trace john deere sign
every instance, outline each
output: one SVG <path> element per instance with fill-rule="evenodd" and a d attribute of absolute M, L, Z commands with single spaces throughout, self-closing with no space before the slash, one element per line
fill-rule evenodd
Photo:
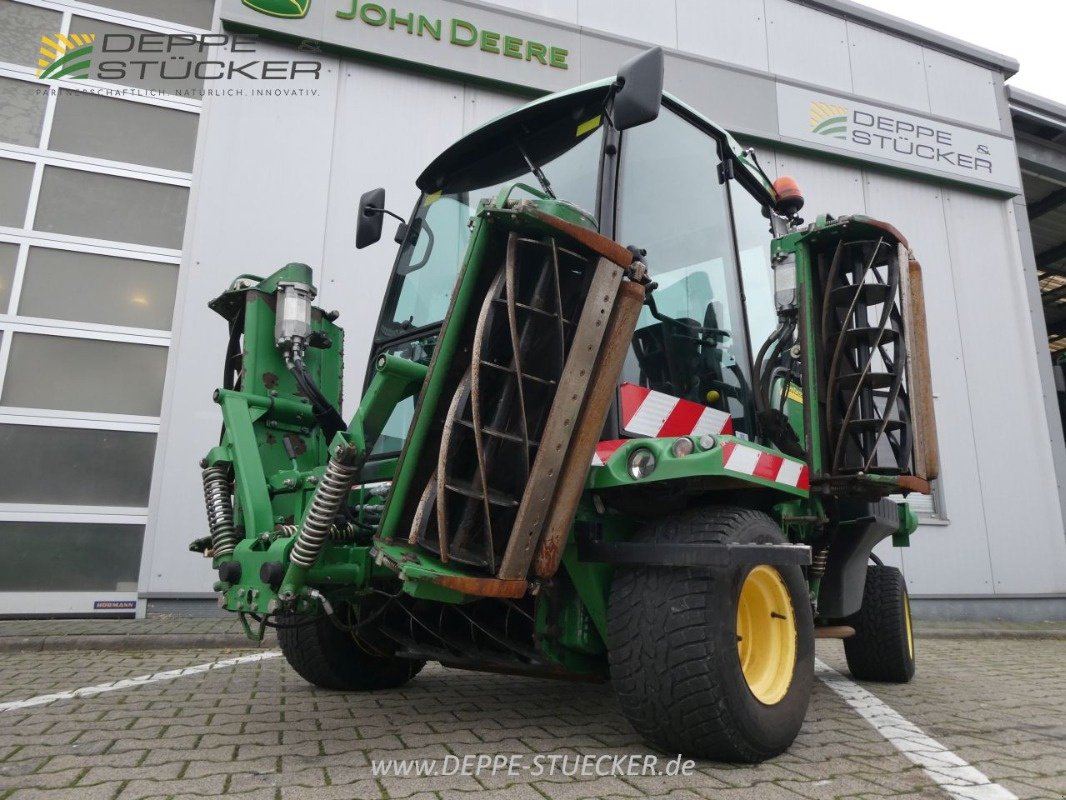
<path fill-rule="evenodd" d="M 387 27 L 392 31 L 400 31 L 410 35 L 424 36 L 439 42 L 446 39 L 449 44 L 465 47 L 477 47 L 484 52 L 567 70 L 569 50 L 516 36 L 478 28 L 476 24 L 468 20 L 453 17 L 446 22 L 440 18 L 432 19 L 423 14 L 399 11 L 393 7 L 388 8 L 376 3 L 360 3 L 355 0 L 348 11 L 337 10 L 336 14 L 340 19 L 357 20 L 372 27 Z"/>
<path fill-rule="evenodd" d="M 255 10 L 268 15 L 283 18 L 303 18 L 308 12 L 310 5 L 310 0 L 241 0 L 245 5 Z"/>
<path fill-rule="evenodd" d="M 549 91 L 566 88 L 578 82 L 578 75 L 567 75 L 576 64 L 579 41 L 578 31 L 512 15 L 505 10 L 447 0 L 410 0 L 407 6 L 357 0 L 222 0 L 221 17 L 228 27 L 238 26 L 322 46 L 351 51 L 355 54 L 408 62 L 432 71 L 479 77 L 488 81 Z"/>

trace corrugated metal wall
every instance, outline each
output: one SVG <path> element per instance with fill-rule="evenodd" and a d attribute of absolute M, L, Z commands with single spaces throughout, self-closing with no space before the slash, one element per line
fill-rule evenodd
<path fill-rule="evenodd" d="M 171 360 L 163 412 L 164 442 L 157 460 L 152 514 L 141 577 L 141 592 L 167 596 L 209 592 L 212 579 L 208 563 L 187 551 L 188 541 L 202 534 L 205 522 L 197 462 L 217 441 L 220 416 L 210 396 L 220 382 L 225 323 L 205 305 L 242 271 L 265 276 L 291 260 L 313 265 L 323 307 L 341 309 L 340 324 L 346 329 L 344 415 L 353 413 L 362 392 L 364 370 L 380 303 L 395 254 L 390 220 L 380 245 L 358 252 L 354 248 L 355 213 L 360 195 L 370 187 L 387 186 L 387 207 L 406 217 L 419 196 L 413 181 L 434 155 L 463 134 L 523 101 L 487 90 L 325 57 L 321 80 L 289 87 L 317 90 L 318 94 L 285 100 L 249 96 L 208 98 L 198 157 L 198 177 L 193 192 L 185 256 L 189 269 L 179 297 L 175 337 L 180 341 Z M 263 43 L 256 47 L 260 58 L 290 58 L 291 50 Z"/>

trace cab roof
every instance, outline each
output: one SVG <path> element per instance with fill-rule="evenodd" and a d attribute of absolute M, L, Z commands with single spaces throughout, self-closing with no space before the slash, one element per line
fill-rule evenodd
<path fill-rule="evenodd" d="M 610 77 L 540 98 L 497 117 L 462 137 L 438 155 L 423 171 L 415 183 L 426 194 L 438 192 L 455 193 L 500 183 L 519 177 L 529 171 L 526 156 L 537 166 L 548 163 L 596 131 L 616 78 Z M 731 153 L 749 173 L 749 184 L 754 180 L 772 197 L 772 188 L 744 155 L 742 148 L 724 129 L 669 93 L 664 92 L 662 103 L 722 137 Z"/>

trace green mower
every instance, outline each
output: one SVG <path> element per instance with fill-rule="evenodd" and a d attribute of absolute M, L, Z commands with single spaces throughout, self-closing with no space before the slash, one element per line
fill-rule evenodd
<path fill-rule="evenodd" d="M 397 254 L 377 324 L 362 397 L 351 416 L 341 415 L 343 330 L 318 306 L 311 268 L 290 263 L 266 278 L 242 274 L 212 304 L 229 328 L 223 386 L 214 393 L 225 423 L 220 441 L 201 462 L 210 534 L 191 546 L 211 558 L 221 605 L 239 616 L 253 640 L 275 626 L 285 658 L 314 686 L 343 691 L 380 691 L 404 685 L 430 660 L 449 667 L 611 683 L 630 722 L 649 745 L 674 754 L 731 761 L 759 761 L 785 751 L 800 730 L 811 695 L 816 637 L 843 637 L 851 672 L 860 679 L 907 682 L 915 670 L 907 591 L 900 571 L 877 564 L 871 549 L 885 538 L 905 547 L 918 522 L 901 495 L 929 491 L 938 465 L 919 267 L 903 237 L 890 225 L 864 216 L 799 218 L 803 199 L 791 178 L 772 179 L 726 131 L 662 89 L 663 55 L 657 48 L 626 62 L 617 76 L 536 100 L 468 134 L 431 161 L 418 179 L 420 201 L 396 232 Z M 357 247 L 379 241 L 387 212 L 384 189 L 365 193 L 358 208 Z"/>

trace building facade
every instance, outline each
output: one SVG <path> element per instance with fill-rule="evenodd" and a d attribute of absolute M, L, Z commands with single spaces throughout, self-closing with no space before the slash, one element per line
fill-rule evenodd
<path fill-rule="evenodd" d="M 614 74 L 621 62 L 651 42 L 667 49 L 665 88 L 755 147 L 769 175 L 794 175 L 807 195 L 807 213 L 866 214 L 890 221 L 904 233 L 923 264 L 942 474 L 909 549 L 878 551 L 902 569 L 926 612 L 1066 616 L 1066 545 L 1061 484 L 1066 458 L 1040 294 L 1048 275 L 1033 249 L 1019 150 L 1006 80 L 1018 67 L 1009 59 L 840 0 L 663 0 L 415 1 L 399 6 L 343 0 L 108 0 L 0 0 L 0 311 L 0 529 L 9 559 L 0 570 L 0 613 L 142 612 L 151 599 L 209 597 L 212 573 L 187 547 L 205 528 L 197 461 L 217 440 L 219 417 L 210 397 L 222 374 L 225 324 L 205 306 L 237 273 L 267 274 L 290 260 L 315 267 L 321 305 L 339 310 L 347 334 L 346 415 L 355 409 L 379 303 L 394 252 L 387 244 L 355 251 L 355 211 L 362 191 L 385 185 L 388 207 L 405 216 L 418 197 L 413 180 L 436 153 L 468 131 L 532 97 Z M 92 44 L 87 77 L 74 81 L 40 76 L 39 45 L 51 33 Z"/>

